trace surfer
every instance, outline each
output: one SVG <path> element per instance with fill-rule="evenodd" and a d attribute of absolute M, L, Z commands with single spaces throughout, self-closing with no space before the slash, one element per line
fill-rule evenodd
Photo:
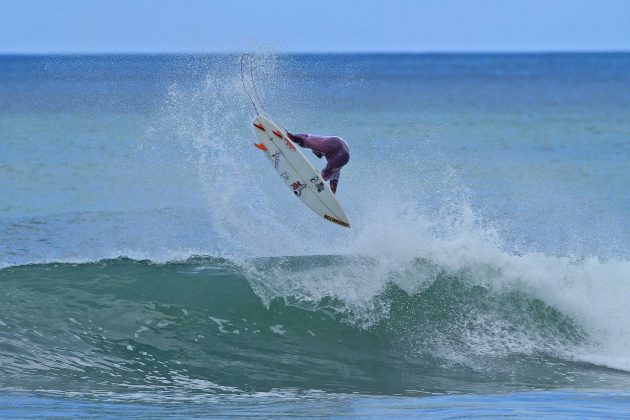
<path fill-rule="evenodd" d="M 320 136 L 309 134 L 294 134 L 287 132 L 290 139 L 301 147 L 311 149 L 315 155 L 319 158 L 325 157 L 327 161 L 326 167 L 322 170 L 321 174 L 322 178 L 326 181 L 330 180 L 330 187 L 333 193 L 336 193 L 340 175 L 341 168 L 349 162 L 349 148 L 342 138 L 334 136 Z"/>

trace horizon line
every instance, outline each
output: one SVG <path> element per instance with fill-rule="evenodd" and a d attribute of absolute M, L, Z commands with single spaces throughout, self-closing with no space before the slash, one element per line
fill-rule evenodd
<path fill-rule="evenodd" d="M 590 49 L 578 50 L 535 50 L 531 50 L 443 50 L 411 51 L 406 50 L 394 51 L 384 51 L 380 50 L 368 51 L 284 51 L 272 52 L 266 51 L 259 53 L 252 51 L 183 51 L 179 52 L 171 51 L 114 51 L 82 52 L 78 51 L 66 52 L 57 51 L 45 52 L 6 52 L 0 51 L 0 56 L 109 56 L 114 55 L 127 56 L 186 55 L 240 55 L 245 54 L 300 55 L 485 55 L 490 55 L 494 54 L 501 55 L 536 54 L 629 54 L 630 49 L 612 49 L 606 50 L 602 49 L 588 50 Z"/>

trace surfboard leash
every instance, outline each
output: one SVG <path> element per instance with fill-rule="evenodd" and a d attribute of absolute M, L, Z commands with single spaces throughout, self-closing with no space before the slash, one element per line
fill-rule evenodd
<path fill-rule="evenodd" d="M 242 85 L 244 90 L 251 102 L 257 115 L 260 116 L 260 114 L 252 97 L 246 87 L 246 85 L 244 79 L 244 75 L 243 62 L 245 55 L 246 54 L 242 54 L 240 58 L 240 68 Z"/>
<path fill-rule="evenodd" d="M 254 60 L 251 56 L 249 57 L 250 61 L 250 77 L 254 90 L 257 99 L 259 103 L 259 104 L 266 115 L 270 115 L 266 109 L 262 100 L 261 100 L 256 87 L 255 80 L 253 74 L 253 64 Z"/>

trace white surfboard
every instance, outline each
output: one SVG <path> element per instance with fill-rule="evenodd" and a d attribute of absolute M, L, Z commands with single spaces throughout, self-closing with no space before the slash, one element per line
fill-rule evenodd
<path fill-rule="evenodd" d="M 259 116 L 254 119 L 253 124 L 259 140 L 255 146 L 265 153 L 280 177 L 298 198 L 312 210 L 329 221 L 345 227 L 350 227 L 350 223 L 337 199 L 326 182 L 322 179 L 320 174 L 297 146 L 289 138 L 285 130 L 265 117 Z"/>

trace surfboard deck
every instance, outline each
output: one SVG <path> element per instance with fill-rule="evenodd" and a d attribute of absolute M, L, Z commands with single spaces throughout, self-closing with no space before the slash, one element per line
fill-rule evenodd
<path fill-rule="evenodd" d="M 344 227 L 350 227 L 350 223 L 343 209 L 327 183 L 322 179 L 320 174 L 297 146 L 289 138 L 286 131 L 270 120 L 262 116 L 257 116 L 253 121 L 253 125 L 259 140 L 254 146 L 262 151 L 273 166 L 280 177 L 293 193 L 297 197 L 308 207 L 317 214 L 329 221 Z"/>

